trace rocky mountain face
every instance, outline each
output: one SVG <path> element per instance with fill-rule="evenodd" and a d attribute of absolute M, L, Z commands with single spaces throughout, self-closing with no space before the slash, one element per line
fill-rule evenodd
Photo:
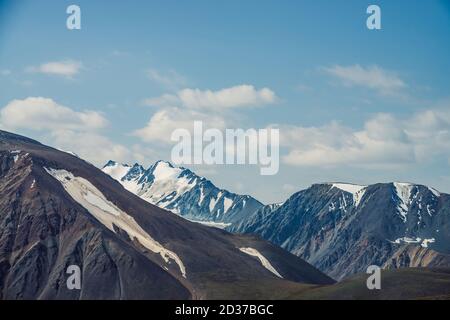
<path fill-rule="evenodd" d="M 197 175 L 188 169 L 176 167 L 166 161 L 158 161 L 147 169 L 138 164 L 132 166 L 110 161 L 103 167 L 103 171 L 118 181 L 129 191 L 149 202 L 188 219 L 223 228 L 241 221 L 264 205 L 248 195 L 239 195 L 217 187 L 210 181 Z"/>
<path fill-rule="evenodd" d="M 115 180 L 90 164 L 70 154 L 56 150 L 24 137 L 0 131 L 0 299 L 203 299 L 207 298 L 238 299 L 244 297 L 271 298 L 276 293 L 310 284 L 330 284 L 334 281 L 301 259 L 271 244 L 251 236 L 231 234 L 222 230 L 190 222 L 155 206 L 127 191 Z M 72 290 L 66 285 L 68 278 L 67 268 L 74 265 L 81 269 L 81 289 Z"/>
<path fill-rule="evenodd" d="M 441 193 L 429 187 L 406 183 L 390 183 L 365 186 L 337 183 L 317 184 L 295 194 L 280 206 L 262 208 L 228 229 L 234 232 L 256 234 L 304 259 L 337 280 L 359 272 L 364 272 L 368 265 L 377 265 L 388 268 L 450 266 L 450 195 Z"/>
<path fill-rule="evenodd" d="M 450 214 L 449 196 L 429 187 L 407 183 L 392 183 L 363 186 L 341 183 L 317 184 L 295 194 L 282 204 L 263 205 L 251 197 L 238 195 L 217 188 L 209 181 L 184 168 L 177 168 L 166 162 L 160 161 L 145 170 L 141 165 L 127 166 L 111 161 L 102 169 L 117 180 L 128 190 L 148 201 L 188 219 L 223 228 L 234 233 L 255 234 L 262 237 L 302 258 L 337 280 L 365 270 L 368 265 L 375 264 L 386 268 L 450 266 L 449 218 Z"/>

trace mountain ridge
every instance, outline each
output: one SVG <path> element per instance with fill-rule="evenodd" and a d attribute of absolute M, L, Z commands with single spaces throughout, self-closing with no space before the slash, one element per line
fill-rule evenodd
<path fill-rule="evenodd" d="M 241 233 L 257 234 L 295 254 L 300 256 L 320 269 L 338 279 L 360 272 L 370 263 L 388 267 L 406 267 L 415 265 L 412 261 L 418 258 L 413 256 L 400 259 L 396 254 L 401 246 L 414 246 L 424 248 L 444 266 L 449 264 L 449 242 L 450 196 L 427 186 L 395 182 L 373 184 L 357 190 L 343 190 L 332 184 L 314 184 L 309 188 L 295 193 L 280 207 L 266 212 L 258 211 L 239 224 L 231 227 L 230 231 Z M 424 266 L 433 265 L 432 261 L 418 265 Z"/>
<path fill-rule="evenodd" d="M 450 268 L 442 268 L 442 264 L 429 264 L 437 259 L 428 248 L 411 244 L 397 247 L 396 260 L 392 260 L 383 282 L 387 291 L 377 292 L 367 291 L 364 273 L 335 284 L 333 280 L 304 261 L 280 248 L 253 235 L 235 234 L 190 222 L 155 206 L 125 190 L 121 184 L 89 163 L 67 153 L 9 135 L 10 139 L 0 130 L 0 299 L 382 299 L 417 298 L 436 299 L 449 296 Z M 82 290 L 68 290 L 64 284 L 67 278 L 66 269 L 69 265 L 80 265 L 82 272 Z M 281 204 L 261 208 L 268 208 L 268 216 L 294 201 L 295 197 Z M 410 259 L 418 267 L 411 269 L 403 269 L 404 261 Z M 348 204 L 354 200 L 352 194 L 346 193 Z M 336 189 L 329 194 L 336 201 Z M 367 207 L 365 196 L 361 199 L 363 205 Z M 370 251 L 372 244 L 368 247 L 360 247 Z"/>
<path fill-rule="evenodd" d="M 439 225 L 446 222 L 437 222 L 433 232 L 428 226 L 424 232 L 424 227 L 432 222 L 437 198 L 449 196 L 429 186 L 406 182 L 394 182 L 365 185 L 337 181 L 333 182 L 314 183 L 308 188 L 298 191 L 282 203 L 277 204 L 261 205 L 254 210 L 235 214 L 235 219 L 224 220 L 225 216 L 217 216 L 213 213 L 203 215 L 191 214 L 189 206 L 177 207 L 176 213 L 187 219 L 220 227 L 235 233 L 256 234 L 303 258 L 325 272 L 338 279 L 363 271 L 367 261 L 371 261 L 387 268 L 423 266 L 448 266 L 450 259 L 446 254 L 450 249 L 442 245 L 446 240 L 439 240 Z M 305 206 L 298 206 L 297 198 L 309 193 L 313 202 Z M 309 214 L 316 215 L 307 225 L 298 224 L 297 220 L 306 218 Z M 331 259 L 330 256 L 342 257 L 347 254 L 346 262 L 336 264 L 337 258 Z M 367 247 L 374 258 L 370 259 L 360 248 Z M 137 192 L 125 184 L 127 174 L 123 174 L 125 180 L 120 182 L 130 191 Z M 317 225 L 328 219 L 328 223 L 320 227 L 324 230 L 316 230 Z M 153 169 L 158 163 L 165 163 L 174 168 L 169 162 L 159 161 L 147 170 Z M 327 244 L 320 244 L 327 236 L 331 242 Z M 347 229 L 347 225 L 356 225 L 355 230 Z M 190 169 L 180 168 L 197 177 Z M 301 233 L 308 234 L 308 237 L 301 237 Z M 384 209 L 390 216 L 381 213 Z M 352 243 L 352 237 L 359 240 Z M 309 248 L 313 243 L 317 248 Z M 330 219 L 329 214 L 337 215 Z M 349 247 L 346 242 L 352 244 L 353 248 Z M 340 232 L 345 233 L 340 239 Z M 153 201 L 158 206 L 158 201 Z M 424 250 L 416 250 L 417 247 Z"/>
<path fill-rule="evenodd" d="M 148 203 L 126 190 L 116 181 L 92 165 L 70 154 L 26 140 L 18 139 L 13 135 L 5 135 L 0 131 L 0 223 L 0 299 L 205 299 L 212 296 L 219 298 L 238 298 L 242 294 L 269 298 L 274 288 L 281 290 L 287 286 L 297 286 L 303 283 L 330 284 L 335 281 L 300 259 L 269 243 L 252 236 L 233 235 L 225 231 L 190 222 Z M 69 265 L 78 265 L 82 272 L 82 290 L 69 290 L 65 284 L 68 276 L 66 270 Z M 239 288 L 240 283 L 254 283 L 255 287 Z M 245 252 L 249 248 L 258 253 L 255 257 Z M 227 286 L 227 292 L 217 291 L 221 286 Z M 281 276 L 274 274 L 273 269 Z"/>
<path fill-rule="evenodd" d="M 159 160 L 146 169 L 139 164 L 132 165 L 122 164 L 111 160 L 101 169 L 121 183 L 125 188 L 151 203 L 180 215 L 187 219 L 202 223 L 215 224 L 220 227 L 228 226 L 241 220 L 247 215 L 263 206 L 261 202 L 250 196 L 237 194 L 217 187 L 209 180 L 196 174 L 188 168 L 174 166 L 168 161 Z"/>

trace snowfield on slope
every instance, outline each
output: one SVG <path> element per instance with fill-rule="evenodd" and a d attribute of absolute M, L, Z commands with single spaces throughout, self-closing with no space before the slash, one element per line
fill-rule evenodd
<path fill-rule="evenodd" d="M 186 278 L 186 269 L 181 259 L 173 252 L 165 248 L 151 237 L 146 231 L 141 228 L 134 218 L 123 211 L 111 202 L 93 185 L 87 180 L 81 177 L 75 177 L 72 173 L 65 170 L 59 170 L 44 168 L 48 173 L 60 182 L 71 197 L 111 231 L 116 232 L 114 226 L 126 232 L 131 239 L 135 239 L 141 244 L 149 250 L 161 256 L 166 263 L 170 263 L 170 260 L 175 261 L 179 268 L 182 276 Z"/>
<path fill-rule="evenodd" d="M 353 203 L 355 207 L 359 207 L 358 206 L 366 190 L 367 186 L 359 185 L 344 183 L 334 183 L 331 188 L 336 188 L 341 190 L 352 194 L 353 198 Z"/>
<path fill-rule="evenodd" d="M 403 222 L 406 222 L 407 218 L 406 218 L 411 202 L 410 197 L 411 199 L 411 193 L 414 186 L 413 185 L 408 183 L 404 183 L 394 182 L 393 184 L 395 188 L 395 191 L 397 195 L 400 200 L 400 202 L 397 208 L 398 211 L 402 218 Z"/>
<path fill-rule="evenodd" d="M 224 229 L 230 226 L 232 224 L 230 223 L 225 223 L 210 221 L 203 221 L 186 218 L 186 220 L 203 225 L 220 229 Z"/>
<path fill-rule="evenodd" d="M 249 247 L 247 248 L 240 248 L 239 250 L 251 256 L 258 258 L 263 266 L 272 273 L 276 275 L 277 277 L 282 278 L 283 278 L 271 264 L 260 252 L 255 249 Z"/>
<path fill-rule="evenodd" d="M 131 168 L 131 167 L 127 165 L 123 165 L 118 163 L 116 163 L 112 166 L 105 167 L 103 171 L 109 175 L 116 180 L 120 182 L 120 180 Z"/>

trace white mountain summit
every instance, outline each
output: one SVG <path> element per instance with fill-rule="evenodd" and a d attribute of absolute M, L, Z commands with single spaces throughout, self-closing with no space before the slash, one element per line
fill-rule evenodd
<path fill-rule="evenodd" d="M 147 169 L 138 164 L 132 166 L 125 164 L 120 164 L 114 161 L 109 161 L 102 170 L 122 184 L 124 188 L 151 203 L 179 215 L 187 219 L 222 228 L 227 226 L 262 207 L 262 203 L 247 195 L 238 195 L 217 187 L 205 178 L 197 175 L 188 169 L 174 166 L 170 163 L 165 161 L 158 161 Z"/>

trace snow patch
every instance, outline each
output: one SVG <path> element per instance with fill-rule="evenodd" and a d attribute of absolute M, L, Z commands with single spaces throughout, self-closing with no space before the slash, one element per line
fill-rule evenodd
<path fill-rule="evenodd" d="M 427 206 L 426 209 L 427 207 L 427 214 L 428 212 L 429 216 L 432 216 L 432 214 L 434 211 L 435 210 L 431 208 L 430 210 L 430 206 L 428 203 Z"/>
<path fill-rule="evenodd" d="M 199 205 L 200 205 L 202 204 L 205 197 L 204 190 L 202 186 L 200 190 L 201 192 L 199 201 Z"/>
<path fill-rule="evenodd" d="M 223 201 L 224 201 L 224 213 L 227 213 L 233 203 L 234 202 L 230 199 L 226 197 L 225 197 Z"/>
<path fill-rule="evenodd" d="M 336 210 L 336 206 L 334 202 L 333 202 L 329 205 L 328 210 L 328 212 L 331 212 Z"/>
<path fill-rule="evenodd" d="M 432 187 L 428 187 L 428 188 L 436 197 L 440 197 L 441 196 L 440 192 L 433 188 Z"/>
<path fill-rule="evenodd" d="M 120 182 L 122 178 L 126 175 L 131 168 L 129 165 L 116 163 L 114 165 L 106 166 L 103 168 L 103 172 L 104 172 L 109 175 L 114 179 Z"/>
<path fill-rule="evenodd" d="M 337 188 L 341 190 L 352 194 L 353 198 L 353 203 L 355 207 L 359 207 L 358 206 L 366 190 L 367 186 L 352 184 L 338 183 L 334 183 L 331 188 Z"/>
<path fill-rule="evenodd" d="M 217 199 L 215 198 L 211 198 L 210 200 L 209 209 L 211 213 L 215 207 L 216 203 L 217 203 Z"/>
<path fill-rule="evenodd" d="M 100 222 L 110 230 L 116 233 L 115 226 L 126 232 L 130 238 L 137 240 L 141 244 L 149 250 L 161 256 L 167 264 L 172 260 L 177 264 L 181 272 L 182 276 L 186 278 L 186 269 L 181 259 L 173 252 L 165 248 L 148 234 L 135 220 L 135 219 L 123 211 L 105 197 L 100 190 L 99 190 L 87 180 L 81 177 L 75 177 L 72 173 L 65 170 L 59 170 L 44 168 L 47 172 L 61 183 L 64 188 L 73 199 L 82 206 Z"/>
<path fill-rule="evenodd" d="M 261 264 L 268 270 L 280 278 L 283 278 L 277 271 L 270 263 L 260 252 L 255 249 L 251 248 L 247 247 L 249 248 L 239 248 L 239 250 L 251 256 L 256 257 L 260 260 Z"/>
<path fill-rule="evenodd" d="M 333 185 L 331 186 L 339 189 L 353 194 L 358 192 L 367 187 L 367 186 L 358 185 L 352 184 L 338 183 L 331 184 Z"/>
<path fill-rule="evenodd" d="M 95 193 L 88 189 L 84 189 L 85 193 L 83 195 L 84 199 L 90 204 L 97 208 L 101 209 L 103 211 L 111 214 L 119 218 L 121 214 L 120 209 L 119 209 L 110 202 L 106 200 L 103 196 L 104 195 L 99 195 L 95 191 Z"/>
<path fill-rule="evenodd" d="M 212 227 L 220 229 L 224 229 L 230 226 L 232 224 L 230 223 L 226 223 L 210 221 L 200 221 L 198 220 L 186 219 L 192 222 L 197 223 L 210 227 Z"/>
<path fill-rule="evenodd" d="M 430 243 L 434 243 L 435 242 L 435 238 L 431 238 L 429 239 L 424 239 L 421 244 L 422 247 L 427 248 L 428 248 L 428 244 Z"/>
<path fill-rule="evenodd" d="M 393 241 L 393 243 L 398 244 L 405 243 L 412 244 L 416 244 L 421 243 L 422 239 L 418 237 L 414 238 L 406 237 L 401 237 L 403 238 L 399 238 Z"/>
<path fill-rule="evenodd" d="M 413 185 L 408 183 L 404 183 L 394 182 L 393 184 L 395 188 L 395 191 L 397 195 L 400 200 L 400 202 L 397 207 L 397 212 L 401 215 L 403 222 L 406 222 L 406 216 L 409 210 L 412 188 L 414 187 Z"/>
<path fill-rule="evenodd" d="M 419 244 L 424 248 L 428 248 L 428 244 L 430 243 L 434 243 L 435 242 L 435 238 L 423 239 L 419 237 L 414 238 L 406 237 L 402 237 L 392 241 L 392 243 L 399 244 L 403 243 L 412 244 Z"/>

